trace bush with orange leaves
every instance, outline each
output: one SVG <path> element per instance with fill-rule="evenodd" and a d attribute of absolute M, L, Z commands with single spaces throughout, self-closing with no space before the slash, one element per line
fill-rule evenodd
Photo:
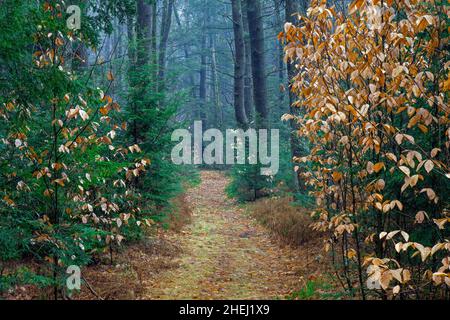
<path fill-rule="evenodd" d="M 337 275 L 346 289 L 364 299 L 376 297 L 398 299 L 450 299 L 450 223 L 449 200 L 450 189 L 449 156 L 450 135 L 448 102 L 450 82 L 450 70 L 448 38 L 450 12 L 446 1 L 388 0 L 356 0 L 350 4 L 347 13 L 339 13 L 325 1 L 313 0 L 306 16 L 301 16 L 297 25 L 287 23 L 279 37 L 285 44 L 285 60 L 296 65 L 296 75 L 292 80 L 291 89 L 298 97 L 298 113 L 285 115 L 284 119 L 293 119 L 299 123 L 298 134 L 310 143 L 312 152 L 306 157 L 294 159 L 307 167 L 301 174 L 317 201 L 314 228 L 330 233 L 325 248 L 333 252 Z"/>

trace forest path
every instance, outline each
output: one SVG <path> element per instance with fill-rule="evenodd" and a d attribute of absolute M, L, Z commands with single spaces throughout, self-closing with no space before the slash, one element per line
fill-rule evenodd
<path fill-rule="evenodd" d="M 225 191 L 228 180 L 222 172 L 206 171 L 201 171 L 202 182 L 199 186 L 188 191 L 187 198 L 193 210 L 192 223 L 184 228 L 182 232 L 175 235 L 176 241 L 180 243 L 183 252 L 176 260 L 178 267 L 162 272 L 158 277 L 146 285 L 146 291 L 145 298 L 154 299 L 264 299 L 283 298 L 294 289 L 299 287 L 301 278 L 298 272 L 294 272 L 292 267 L 296 259 L 289 247 L 281 247 L 276 241 L 271 239 L 269 233 L 253 219 L 244 213 L 244 209 L 240 208 L 234 201 L 226 196 Z"/>

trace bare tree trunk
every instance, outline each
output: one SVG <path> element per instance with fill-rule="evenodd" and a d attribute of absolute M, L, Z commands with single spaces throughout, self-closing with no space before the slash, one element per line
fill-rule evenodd
<path fill-rule="evenodd" d="M 135 38 L 134 21 L 133 16 L 129 15 L 128 17 L 127 15 L 127 26 L 126 24 L 127 30 L 128 50 L 127 52 L 130 65 L 134 65 L 136 59 L 135 54 Z"/>
<path fill-rule="evenodd" d="M 127 18 L 127 26 L 128 48 L 128 58 L 129 62 L 128 73 L 128 77 L 129 89 L 130 93 L 134 90 L 134 86 L 133 75 L 136 65 L 136 50 L 135 31 L 134 18 L 130 14 Z M 132 126 L 132 131 L 131 131 L 134 143 L 137 143 L 137 122 L 134 118 L 131 124 Z M 132 98 L 131 93 L 128 98 L 128 103 L 130 111 L 136 114 L 137 109 L 136 105 L 133 101 L 133 96 Z"/>
<path fill-rule="evenodd" d="M 243 0 L 242 5 L 242 13 L 244 33 L 245 60 L 244 81 L 244 102 L 247 118 L 249 122 L 253 119 L 254 108 L 253 103 L 253 84 L 252 80 L 251 57 L 251 51 L 249 31 L 248 21 L 247 14 L 247 2 L 251 0 Z"/>
<path fill-rule="evenodd" d="M 201 42 L 201 47 L 200 60 L 201 58 L 200 74 L 199 97 L 200 101 L 199 108 L 200 106 L 199 114 L 201 119 L 203 123 L 203 128 L 206 128 L 207 116 L 206 109 L 207 99 L 206 101 L 207 87 L 207 66 L 206 43 L 206 35 L 203 31 Z"/>
<path fill-rule="evenodd" d="M 264 33 L 263 26 L 263 20 L 261 10 L 261 5 L 260 0 L 247 1 L 247 11 L 250 39 L 253 83 L 253 93 L 256 112 L 256 120 L 259 128 L 264 128 L 268 126 L 268 112 L 267 91 L 267 87 L 265 71 Z"/>
<path fill-rule="evenodd" d="M 248 122 L 244 102 L 244 82 L 245 60 L 244 43 L 243 24 L 241 6 L 241 0 L 232 0 L 232 13 L 234 36 L 235 51 L 234 74 L 234 104 L 236 120 L 239 126 L 246 127 Z"/>
<path fill-rule="evenodd" d="M 195 101 L 197 97 L 196 87 L 195 82 L 194 75 L 190 72 L 188 76 L 189 78 L 189 83 L 191 90 L 191 96 Z M 189 51 L 189 45 L 186 43 L 183 44 L 184 57 L 185 61 L 189 61 L 190 56 Z M 174 5 L 174 12 L 175 20 L 179 28 L 180 27 L 182 26 L 180 19 L 180 18 L 176 9 Z M 192 108 L 191 111 L 191 120 L 195 121 L 195 120 L 199 119 L 199 115 L 197 118 L 197 112 L 196 108 Z M 190 27 L 189 22 L 187 19 L 186 23 L 186 27 L 189 28 Z"/>
<path fill-rule="evenodd" d="M 290 137 L 291 153 L 293 158 L 298 157 L 305 153 L 304 147 L 297 133 L 299 129 L 298 125 L 295 119 L 291 119 L 290 122 L 291 129 L 292 131 Z M 294 93 L 290 89 L 290 85 L 294 76 L 296 72 L 294 64 L 287 62 L 287 72 L 289 84 L 289 103 L 290 113 L 294 115 L 299 115 L 299 110 L 293 106 L 294 102 L 296 101 L 296 97 Z M 286 6 L 285 10 L 286 16 L 286 21 L 294 24 L 298 24 L 298 20 L 294 14 L 298 12 L 298 7 L 295 0 L 286 0 Z M 297 191 L 305 191 L 305 185 L 303 181 L 299 177 L 299 172 L 294 172 L 294 184 Z"/>
<path fill-rule="evenodd" d="M 164 0 L 163 5 L 163 12 L 161 29 L 160 36 L 159 54 L 158 61 L 159 72 L 158 73 L 159 87 L 159 91 L 162 91 L 164 88 L 165 74 L 166 54 L 167 46 L 171 25 L 173 8 L 174 4 L 174 0 Z"/>
<path fill-rule="evenodd" d="M 139 0 L 137 8 L 137 24 L 138 46 L 138 60 L 137 62 L 139 66 L 143 66 L 147 64 L 150 60 L 151 45 L 152 37 L 152 32 L 151 28 L 152 22 L 151 8 L 149 4 L 147 4 L 145 0 Z"/>
<path fill-rule="evenodd" d="M 247 118 L 249 122 L 253 119 L 254 108 L 253 107 L 253 90 L 252 67 L 252 62 L 250 42 L 250 32 L 248 29 L 247 6 L 247 2 L 252 0 L 242 0 L 242 20 L 244 27 L 244 36 L 245 58 L 244 81 L 244 99 L 245 113 L 247 114 Z"/>
<path fill-rule="evenodd" d="M 130 101 L 131 103 L 130 108 L 132 116 L 132 128 L 131 132 L 134 143 L 140 143 L 144 138 L 142 131 L 143 131 L 143 124 L 141 120 L 142 116 L 140 108 L 136 102 L 136 98 L 141 99 L 146 93 L 146 88 L 150 80 L 150 73 L 145 73 L 136 81 L 135 81 L 137 68 L 142 68 L 149 65 L 151 55 L 152 23 L 151 6 L 144 0 L 138 0 L 137 5 L 136 45 L 136 52 L 133 52 L 134 49 L 133 42 L 130 47 L 129 55 L 135 55 L 136 58 L 135 62 L 130 60 L 130 84 L 132 95 Z M 129 41 L 133 41 L 134 37 L 133 32 L 132 21 L 129 20 L 128 33 L 129 37 Z"/>
<path fill-rule="evenodd" d="M 216 128 L 222 127 L 223 121 L 221 117 L 221 106 L 219 84 L 219 79 L 217 67 L 217 61 L 216 50 L 215 37 L 212 35 L 210 35 L 211 57 L 211 70 L 213 90 L 214 112 L 214 124 Z"/>
<path fill-rule="evenodd" d="M 157 0 L 153 0 L 151 4 L 152 19 L 151 34 L 151 59 L 152 77 L 152 81 L 154 84 L 153 88 L 154 88 L 155 92 L 157 88 L 156 83 L 157 83 L 158 71 L 157 67 L 158 61 L 157 38 Z"/>
<path fill-rule="evenodd" d="M 281 111 L 284 111 L 285 103 L 285 92 L 284 87 L 285 79 L 286 73 L 285 75 L 284 58 L 284 53 L 282 44 L 279 41 L 277 44 L 277 63 L 276 67 L 278 70 L 278 75 L 280 88 L 279 92 L 278 99 L 279 106 Z M 283 28 L 283 23 L 281 13 L 281 0 L 274 0 L 275 14 L 275 22 L 278 34 Z"/>

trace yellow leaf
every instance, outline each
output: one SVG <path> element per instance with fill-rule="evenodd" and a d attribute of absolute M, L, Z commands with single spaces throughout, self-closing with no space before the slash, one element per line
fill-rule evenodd
<path fill-rule="evenodd" d="M 403 173 L 409 177 L 410 175 L 410 169 L 408 167 L 404 166 L 400 166 L 399 168 Z"/>
<path fill-rule="evenodd" d="M 353 14 L 355 12 L 364 4 L 364 0 L 356 0 L 350 5 L 349 10 L 349 14 Z"/>
<path fill-rule="evenodd" d="M 401 134 L 397 134 L 395 137 L 395 139 L 397 143 L 398 144 L 400 145 L 402 143 L 403 139 L 403 135 Z"/>
<path fill-rule="evenodd" d="M 63 46 L 64 44 L 64 40 L 58 37 L 57 37 L 55 41 L 55 44 L 58 46 Z"/>
<path fill-rule="evenodd" d="M 415 175 L 411 177 L 409 181 L 409 185 L 412 187 L 413 187 L 417 184 L 419 177 L 419 175 Z"/>
<path fill-rule="evenodd" d="M 54 182 L 61 186 L 62 187 L 64 187 L 65 186 L 64 181 L 64 179 L 55 179 Z"/>
<path fill-rule="evenodd" d="M 410 241 L 409 240 L 409 234 L 404 231 L 401 231 L 401 234 L 406 242 Z"/>
<path fill-rule="evenodd" d="M 394 287 L 393 290 L 393 295 L 397 295 L 400 291 L 400 286 L 398 285 Z"/>
<path fill-rule="evenodd" d="M 341 180 L 343 176 L 342 173 L 336 171 L 334 172 L 333 172 L 332 176 L 335 183 L 337 183 Z"/>
<path fill-rule="evenodd" d="M 389 286 L 390 282 L 391 281 L 393 277 L 390 271 L 391 270 L 387 270 L 383 272 L 380 278 L 380 282 L 381 286 L 385 291 Z"/>
<path fill-rule="evenodd" d="M 429 173 L 431 172 L 434 167 L 434 164 L 432 160 L 428 160 L 426 161 L 424 166 L 426 171 Z"/>
<path fill-rule="evenodd" d="M 428 131 L 428 127 L 422 124 L 419 124 L 417 125 L 420 130 L 424 133 L 427 133 Z"/>
<path fill-rule="evenodd" d="M 107 77 L 108 81 L 112 81 L 114 80 L 114 76 L 111 70 L 109 70 L 107 74 Z"/>
<path fill-rule="evenodd" d="M 434 223 L 438 226 L 440 230 L 444 230 L 445 229 L 445 225 L 448 221 L 448 219 L 447 218 L 443 218 L 441 219 L 433 219 Z"/>
<path fill-rule="evenodd" d="M 105 107 L 101 107 L 99 110 L 102 115 L 105 116 L 109 113 L 109 109 L 106 105 Z"/>
<path fill-rule="evenodd" d="M 396 230 L 396 231 L 389 232 L 387 235 L 386 240 L 390 240 L 391 239 L 397 234 L 401 231 L 400 230 Z"/>
<path fill-rule="evenodd" d="M 381 203 L 380 202 L 376 202 L 378 203 L 375 203 L 375 206 L 378 210 L 382 211 L 383 209 L 383 207 Z"/>
<path fill-rule="evenodd" d="M 431 254 L 432 256 L 438 251 L 443 249 L 445 245 L 442 243 L 437 243 L 436 246 L 435 244 L 431 250 Z"/>
<path fill-rule="evenodd" d="M 431 152 L 431 157 L 434 157 L 432 158 L 436 157 L 436 155 L 442 150 L 438 148 L 434 148 Z"/>
<path fill-rule="evenodd" d="M 421 244 L 419 243 L 414 243 L 414 247 L 419 251 L 421 256 L 422 262 L 424 262 L 430 254 L 431 253 L 431 249 L 427 247 L 425 247 Z"/>
<path fill-rule="evenodd" d="M 424 211 L 420 211 L 416 214 L 415 218 L 415 222 L 421 224 L 425 220 L 426 212 Z"/>
<path fill-rule="evenodd" d="M 6 109 L 9 111 L 13 111 L 15 108 L 13 104 L 14 103 L 8 102 L 6 105 Z"/>
<path fill-rule="evenodd" d="M 354 249 L 350 249 L 347 254 L 348 259 L 353 259 L 357 254 L 355 250 Z"/>
<path fill-rule="evenodd" d="M 412 117 L 409 122 L 408 124 L 408 128 L 411 128 L 415 126 L 420 118 L 420 117 L 421 116 L 417 115 L 413 117 Z"/>
<path fill-rule="evenodd" d="M 370 160 L 367 164 L 367 165 L 366 169 L 369 174 L 372 174 L 374 172 L 373 167 L 374 166 L 372 162 Z"/>
<path fill-rule="evenodd" d="M 429 188 L 425 188 L 421 190 L 420 193 L 426 192 L 427 196 L 429 199 L 430 200 L 434 200 L 436 197 L 436 195 L 433 189 Z"/>
<path fill-rule="evenodd" d="M 409 270 L 404 269 L 403 272 L 403 283 L 406 283 L 410 281 L 411 279 L 411 274 Z"/>
<path fill-rule="evenodd" d="M 373 170 L 377 173 L 382 169 L 385 167 L 384 162 L 380 162 L 378 163 L 373 166 Z"/>
<path fill-rule="evenodd" d="M 383 190 L 385 186 L 385 181 L 383 179 L 379 179 L 378 181 L 377 179 L 376 186 L 378 190 Z"/>
<path fill-rule="evenodd" d="M 402 276 L 401 274 L 403 269 L 399 268 L 400 269 L 395 269 L 391 270 L 391 273 L 395 280 L 396 280 L 401 283 L 402 283 L 403 279 L 402 281 Z"/>
<path fill-rule="evenodd" d="M 386 153 L 386 157 L 391 160 L 395 162 L 397 162 L 397 157 L 392 153 Z"/>

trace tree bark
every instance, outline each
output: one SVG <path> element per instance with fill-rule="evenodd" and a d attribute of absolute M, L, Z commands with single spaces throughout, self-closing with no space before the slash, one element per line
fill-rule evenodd
<path fill-rule="evenodd" d="M 247 12 L 250 38 L 251 56 L 252 68 L 253 84 L 253 97 L 255 105 L 257 126 L 260 128 L 266 128 L 268 125 L 268 112 L 267 91 L 267 87 L 265 71 L 265 61 L 263 19 L 261 11 L 261 5 L 260 0 L 247 1 Z"/>
<path fill-rule="evenodd" d="M 280 89 L 279 88 L 278 99 L 279 107 L 281 111 L 284 111 L 285 105 L 285 95 L 286 95 L 284 87 L 286 75 L 284 63 L 284 51 L 281 42 L 277 42 L 277 63 L 276 67 L 278 70 L 278 74 Z M 275 14 L 275 24 L 277 29 L 277 33 L 283 31 L 283 24 L 281 10 L 281 0 L 274 0 Z"/>
<path fill-rule="evenodd" d="M 245 61 L 244 74 L 244 102 L 246 114 L 249 123 L 253 118 L 254 109 L 253 104 L 253 84 L 252 80 L 251 59 L 251 52 L 249 30 L 247 14 L 247 2 L 250 0 L 242 0 L 242 12 L 244 35 Z"/>
<path fill-rule="evenodd" d="M 129 89 L 130 93 L 133 92 L 134 88 L 133 73 L 134 75 L 136 64 L 136 52 L 135 25 L 133 16 L 129 15 L 127 18 L 127 27 L 128 49 L 128 58 L 129 62 L 128 73 L 128 77 Z M 137 126 L 137 122 L 134 118 L 131 124 L 132 128 L 131 132 L 134 144 L 138 143 Z M 129 94 L 128 100 L 128 104 L 130 111 L 134 114 L 136 114 L 137 110 L 136 104 L 134 103 L 133 98 L 131 94 Z"/>
<path fill-rule="evenodd" d="M 207 86 L 207 66 L 206 43 L 206 35 L 204 31 L 201 39 L 200 68 L 200 74 L 199 93 L 199 97 L 200 101 L 199 106 L 200 108 L 199 113 L 201 120 L 203 123 L 203 128 L 206 128 L 207 117 L 206 108 L 207 100 L 206 102 Z"/>
<path fill-rule="evenodd" d="M 222 127 L 223 120 L 221 117 L 222 112 L 221 108 L 219 79 L 217 67 L 216 44 L 214 35 L 210 35 L 211 57 L 211 71 L 213 91 L 214 113 L 214 124 L 216 128 Z"/>
<path fill-rule="evenodd" d="M 152 36 L 152 20 L 151 9 L 150 5 L 143 0 L 139 0 L 137 7 L 137 27 L 138 45 L 137 62 L 139 66 L 143 66 L 149 63 L 150 59 L 151 46 Z"/>
<path fill-rule="evenodd" d="M 191 96 L 194 101 L 197 99 L 197 94 L 194 76 L 192 72 L 189 72 L 188 76 Z M 188 62 L 190 58 L 189 45 L 186 41 L 183 45 L 184 57 L 186 63 Z M 200 117 L 197 112 L 196 108 L 191 108 L 190 117 L 192 121 L 198 120 Z M 174 14 L 175 20 L 177 24 L 181 29 L 182 25 L 182 24 L 174 4 Z M 185 22 L 188 29 L 191 27 L 188 18 Z"/>
<path fill-rule="evenodd" d="M 295 119 L 291 119 L 290 122 L 291 129 L 292 131 L 290 137 L 291 153 L 293 158 L 303 156 L 306 152 L 304 146 L 304 142 L 299 138 L 298 133 L 299 127 Z M 295 108 L 293 105 L 296 100 L 296 96 L 295 95 L 290 88 L 292 80 L 296 72 L 294 64 L 287 62 L 287 73 L 289 84 L 289 105 L 290 113 L 294 115 L 300 115 L 298 108 Z M 286 13 L 286 21 L 297 25 L 298 20 L 294 14 L 298 12 L 298 7 L 295 0 L 286 0 L 285 15 Z M 305 191 L 305 185 L 303 181 L 299 177 L 299 172 L 294 172 L 294 186 L 297 191 Z"/>
<path fill-rule="evenodd" d="M 152 77 L 153 87 L 155 91 L 157 90 L 156 83 L 157 83 L 158 71 L 157 67 L 158 61 L 157 38 L 157 0 L 153 0 L 151 4 L 152 17 L 151 36 L 151 59 Z"/>
<path fill-rule="evenodd" d="M 235 51 L 234 74 L 234 105 L 236 120 L 239 126 L 246 127 L 248 122 L 244 102 L 244 82 L 245 60 L 244 44 L 243 23 L 241 5 L 241 0 L 232 0 L 232 13 L 234 37 Z"/>
<path fill-rule="evenodd" d="M 173 8 L 174 6 L 174 0 L 164 0 L 163 5 L 163 12 L 161 29 L 160 38 L 159 52 L 158 63 L 159 70 L 158 74 L 159 86 L 160 91 L 164 90 L 165 72 L 166 56 L 167 46 L 171 25 Z"/>

